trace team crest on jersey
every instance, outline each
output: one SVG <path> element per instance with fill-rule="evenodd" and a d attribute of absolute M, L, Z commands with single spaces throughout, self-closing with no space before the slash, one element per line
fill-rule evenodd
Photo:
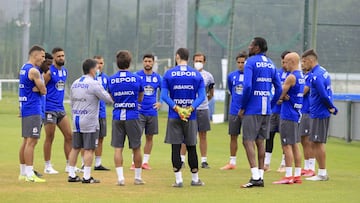
<path fill-rule="evenodd" d="M 156 83 L 158 82 L 158 79 L 155 77 L 153 77 L 153 82 Z"/>
<path fill-rule="evenodd" d="M 52 114 L 47 114 L 47 119 L 52 119 Z"/>
<path fill-rule="evenodd" d="M 63 72 L 63 76 L 66 76 L 66 71 L 65 70 L 61 71 Z"/>
<path fill-rule="evenodd" d="M 57 90 L 62 91 L 65 89 L 65 85 L 64 81 L 61 80 L 57 82 L 55 86 Z"/>

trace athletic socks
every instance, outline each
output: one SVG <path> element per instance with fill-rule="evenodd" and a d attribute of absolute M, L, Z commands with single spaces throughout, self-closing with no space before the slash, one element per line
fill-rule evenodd
<path fill-rule="evenodd" d="M 86 180 L 90 179 L 91 175 L 91 167 L 85 166 L 84 167 L 84 172 L 83 176 L 85 180 Z"/>
<path fill-rule="evenodd" d="M 26 165 L 24 164 L 20 164 L 20 175 L 25 176 L 26 176 L 26 168 L 25 170 Z"/>
<path fill-rule="evenodd" d="M 96 156 L 95 159 L 95 167 L 97 167 L 101 165 L 101 156 Z"/>
<path fill-rule="evenodd" d="M 272 153 L 266 152 L 265 155 L 264 164 L 266 165 L 270 165 Z"/>
<path fill-rule="evenodd" d="M 296 177 L 301 176 L 301 167 L 295 167 L 294 176 Z"/>
<path fill-rule="evenodd" d="M 27 177 L 32 177 L 34 174 L 33 170 L 33 166 L 26 165 L 25 168 L 25 172 Z"/>
<path fill-rule="evenodd" d="M 282 158 L 280 166 L 285 166 L 285 156 L 286 155 L 282 154 Z"/>
<path fill-rule="evenodd" d="M 149 162 L 150 154 L 144 154 L 143 159 L 143 164 L 146 163 L 148 163 Z"/>
<path fill-rule="evenodd" d="M 308 160 L 304 160 L 304 170 L 308 170 L 309 168 L 309 160 L 307 159 Z"/>
<path fill-rule="evenodd" d="M 255 180 L 259 180 L 260 178 L 259 169 L 256 167 L 252 168 L 251 167 L 252 179 Z"/>
<path fill-rule="evenodd" d="M 199 178 L 198 176 L 198 172 L 196 173 L 192 173 L 192 181 L 194 182 L 198 182 Z"/>
<path fill-rule="evenodd" d="M 181 156 L 181 160 L 184 164 L 185 162 L 185 155 L 180 155 Z"/>
<path fill-rule="evenodd" d="M 51 161 L 49 160 L 47 161 L 45 161 L 45 167 L 47 168 L 52 166 L 51 163 Z"/>
<path fill-rule="evenodd" d="M 68 169 L 69 169 L 68 174 L 70 177 L 75 178 L 76 177 L 75 168 L 74 166 L 69 166 Z"/>
<path fill-rule="evenodd" d="M 285 167 L 285 177 L 291 177 L 292 175 L 292 167 Z"/>
<path fill-rule="evenodd" d="M 135 168 L 135 179 L 137 179 L 141 180 L 141 178 L 142 168 Z"/>
<path fill-rule="evenodd" d="M 316 159 L 314 158 L 309 158 L 309 169 L 313 171 L 315 171 L 315 167 Z"/>
<path fill-rule="evenodd" d="M 321 176 L 326 176 L 327 174 L 327 170 L 325 169 L 318 169 L 318 175 Z"/>
<path fill-rule="evenodd" d="M 264 169 L 259 169 L 259 175 L 261 179 L 264 179 Z"/>
<path fill-rule="evenodd" d="M 230 156 L 230 162 L 229 163 L 233 165 L 236 165 L 236 156 Z"/>
<path fill-rule="evenodd" d="M 207 157 L 201 157 L 201 163 L 206 162 L 207 162 Z"/>
<path fill-rule="evenodd" d="M 123 167 L 118 167 L 117 166 L 116 171 L 118 177 L 118 181 L 120 181 L 124 180 L 123 169 Z"/>
<path fill-rule="evenodd" d="M 175 172 L 176 183 L 182 183 L 183 181 L 182 177 L 182 173 L 180 170 L 179 172 Z"/>

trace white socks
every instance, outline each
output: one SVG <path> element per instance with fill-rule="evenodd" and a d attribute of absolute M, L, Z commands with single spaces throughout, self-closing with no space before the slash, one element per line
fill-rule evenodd
<path fill-rule="evenodd" d="M 294 176 L 295 177 L 301 176 L 301 167 L 295 167 Z"/>
<path fill-rule="evenodd" d="M 68 174 L 70 177 L 75 178 L 76 177 L 75 168 L 74 166 L 69 166 L 68 169 L 69 169 Z"/>
<path fill-rule="evenodd" d="M 265 152 L 265 156 L 264 163 L 266 165 L 270 165 L 272 154 L 273 153 Z"/>
<path fill-rule="evenodd" d="M 327 170 L 325 169 L 318 169 L 318 175 L 321 176 L 326 176 L 327 174 Z"/>
<path fill-rule="evenodd" d="M 259 175 L 261 179 L 264 179 L 264 170 L 263 169 L 259 169 Z"/>
<path fill-rule="evenodd" d="M 95 159 L 95 167 L 97 167 L 101 165 L 101 156 L 96 156 Z"/>
<path fill-rule="evenodd" d="M 50 159 L 49 161 L 45 161 L 45 166 L 46 168 L 51 167 L 52 167 Z"/>
<path fill-rule="evenodd" d="M 116 171 L 118 177 L 118 181 L 120 181 L 124 180 L 123 169 L 123 167 L 118 167 L 117 166 Z"/>
<path fill-rule="evenodd" d="M 309 160 L 307 159 L 308 160 L 304 160 L 304 170 L 308 170 L 309 168 Z"/>
<path fill-rule="evenodd" d="M 26 165 L 24 164 L 20 164 L 20 175 L 25 176 L 26 176 L 26 168 L 25 170 Z"/>
<path fill-rule="evenodd" d="M 91 175 L 91 167 L 85 166 L 84 167 L 84 171 L 83 178 L 87 180 L 90 179 Z"/>
<path fill-rule="evenodd" d="M 197 182 L 198 182 L 199 179 L 198 174 L 199 173 L 192 173 L 192 181 Z"/>
<path fill-rule="evenodd" d="M 185 155 L 180 155 L 181 156 L 181 160 L 184 164 L 185 162 Z"/>
<path fill-rule="evenodd" d="M 207 157 L 201 157 L 201 163 L 206 162 L 207 162 Z"/>
<path fill-rule="evenodd" d="M 141 180 L 141 178 L 142 168 L 135 168 L 135 179 L 137 179 Z"/>
<path fill-rule="evenodd" d="M 176 183 L 182 183 L 183 181 L 182 177 L 182 173 L 180 170 L 179 172 L 175 172 Z"/>
<path fill-rule="evenodd" d="M 143 159 L 143 164 L 146 163 L 148 163 L 149 162 L 150 154 L 144 154 Z"/>
<path fill-rule="evenodd" d="M 257 180 L 261 179 L 260 178 L 259 169 L 256 167 L 252 168 L 251 167 L 252 179 Z"/>
<path fill-rule="evenodd" d="M 236 156 L 230 156 L 230 162 L 229 163 L 233 165 L 236 165 Z"/>
<path fill-rule="evenodd" d="M 309 169 L 313 171 L 315 171 L 315 167 L 316 159 L 314 158 L 310 158 L 309 161 Z"/>
<path fill-rule="evenodd" d="M 285 177 L 291 177 L 292 175 L 292 167 L 285 167 Z"/>
<path fill-rule="evenodd" d="M 33 170 L 33 166 L 30 166 L 26 165 L 25 168 L 25 172 L 27 177 L 32 177 L 34 174 Z"/>

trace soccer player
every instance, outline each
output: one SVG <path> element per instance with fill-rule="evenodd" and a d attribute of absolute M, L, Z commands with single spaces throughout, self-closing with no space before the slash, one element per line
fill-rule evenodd
<path fill-rule="evenodd" d="M 65 61 L 65 54 L 62 48 L 57 47 L 52 50 L 52 54 L 54 59 L 49 71 L 44 75 L 45 83 L 48 91 L 46 97 L 46 105 L 45 112 L 46 110 L 45 129 L 46 137 L 44 143 L 44 156 L 45 164 L 44 173 L 49 174 L 58 174 L 59 172 L 52 167 L 51 160 L 51 152 L 52 144 L 54 139 L 56 126 L 58 126 L 64 137 L 64 150 L 66 161 L 66 166 L 65 171 L 68 172 L 68 157 L 71 150 L 72 133 L 70 125 L 69 120 L 66 114 L 63 103 L 65 91 L 65 85 L 67 78 L 68 73 L 66 68 L 64 67 Z"/>
<path fill-rule="evenodd" d="M 281 105 L 276 104 L 272 109 L 272 113 L 270 119 L 270 132 L 269 136 L 266 140 L 265 147 L 265 151 L 264 170 L 266 171 L 270 171 L 270 166 L 273 148 L 274 137 L 275 137 L 276 132 L 279 132 L 280 118 L 280 113 Z M 284 65 L 284 56 L 291 52 L 287 51 L 284 51 L 281 55 L 281 64 L 282 68 L 278 69 L 277 72 L 280 78 L 282 85 L 289 73 L 285 68 Z M 277 172 L 285 172 L 285 157 L 283 152 L 282 156 L 282 160 L 278 169 Z"/>
<path fill-rule="evenodd" d="M 329 179 L 326 168 L 326 154 L 325 145 L 327 140 L 329 123 L 330 118 L 331 114 L 336 115 L 338 110 L 334 105 L 332 100 L 332 96 L 331 81 L 329 74 L 325 68 L 321 67 L 318 63 L 318 56 L 315 50 L 311 49 L 304 52 L 302 56 L 302 63 L 305 68 L 309 70 L 311 75 L 310 82 L 310 135 L 309 139 L 312 143 L 311 149 L 312 148 L 319 166 L 317 175 L 306 179 L 306 180 L 317 181 L 325 181 Z"/>
<path fill-rule="evenodd" d="M 305 81 L 303 74 L 299 67 L 300 58 L 298 54 L 294 52 L 286 54 L 284 61 L 285 67 L 289 74 L 284 82 L 281 95 L 277 103 L 281 104 L 280 119 L 280 132 L 282 148 L 285 155 L 285 170 L 286 168 L 285 176 L 281 180 L 273 182 L 275 184 L 290 184 L 295 183 L 302 184 L 301 175 L 301 154 L 299 149 L 298 142 L 300 142 L 299 129 L 299 124 L 301 115 L 301 111 L 303 99 L 303 93 L 304 89 Z M 295 164 L 295 170 L 293 176 L 292 166 L 293 160 Z"/>
<path fill-rule="evenodd" d="M 103 170 L 107 171 L 110 170 L 102 165 L 102 161 L 101 156 L 102 158 L 103 145 L 103 141 L 107 134 L 107 130 L 106 111 L 106 105 L 105 101 L 101 100 L 100 99 L 99 120 L 99 128 L 100 126 L 99 133 L 98 144 L 95 150 L 95 163 L 94 170 Z M 104 58 L 98 55 L 93 57 L 97 62 L 98 64 L 98 68 L 96 74 L 96 78 L 102 85 L 105 90 L 108 90 L 108 84 L 109 80 L 108 75 L 107 75 L 103 72 L 104 64 Z"/>
<path fill-rule="evenodd" d="M 267 43 L 265 39 L 260 37 L 255 37 L 249 46 L 249 57 L 246 62 L 244 68 L 243 96 L 241 102 L 241 109 L 238 115 L 242 118 L 243 130 L 243 143 L 247 156 L 251 170 L 252 175 L 249 182 L 241 186 L 244 188 L 250 188 L 254 186 L 260 187 L 264 186 L 263 176 L 264 172 L 264 158 L 265 154 L 264 141 L 269 133 L 269 125 L 271 109 L 277 101 L 281 93 L 281 83 L 274 64 L 265 54 L 267 50 Z M 272 100 L 270 100 L 272 85 L 274 85 L 275 93 Z M 255 149 L 256 144 L 258 159 L 258 166 L 256 162 Z"/>
<path fill-rule="evenodd" d="M 29 51 L 29 61 L 23 65 L 20 71 L 19 78 L 20 79 L 19 86 L 19 94 L 20 110 L 22 129 L 22 133 L 23 141 L 20 147 L 19 153 L 20 171 L 19 180 L 24 180 L 28 182 L 46 182 L 45 179 L 40 178 L 35 175 L 33 170 L 34 150 L 40 136 L 42 120 L 42 95 L 44 95 L 48 92 L 42 79 L 40 71 L 38 67 L 42 64 L 45 58 L 45 52 L 43 48 L 37 45 L 33 45 Z"/>
<path fill-rule="evenodd" d="M 206 56 L 202 53 L 197 53 L 193 56 L 194 66 L 196 70 L 198 70 L 203 78 L 207 95 L 206 96 L 204 101 L 196 110 L 196 117 L 198 128 L 198 132 L 200 144 L 199 144 L 201 156 L 201 168 L 210 168 L 207 159 L 207 133 L 210 129 L 209 103 L 208 101 L 212 99 L 214 95 L 214 88 L 215 82 L 213 77 L 211 73 L 207 71 L 203 68 L 206 62 Z M 182 145 L 181 154 L 182 162 L 185 162 L 186 145 Z"/>
<path fill-rule="evenodd" d="M 83 63 L 83 67 L 82 67 L 84 75 L 79 78 L 80 79 L 75 80 L 71 87 L 70 97 L 73 120 L 73 132 L 72 149 L 69 156 L 69 173 L 68 182 L 96 183 L 100 182 L 99 180 L 95 179 L 91 176 L 91 166 L 92 164 L 94 151 L 98 142 L 99 134 L 99 124 L 98 120 L 99 116 L 99 101 L 101 100 L 107 103 L 114 103 L 108 92 L 103 88 L 101 83 L 96 80 L 96 74 L 98 67 L 98 62 L 93 59 L 86 59 Z M 82 148 L 84 151 L 84 171 L 82 180 L 75 174 L 76 170 L 76 163 L 78 155 Z"/>
<path fill-rule="evenodd" d="M 181 145 L 183 143 L 185 144 L 188 152 L 188 161 L 192 175 L 191 186 L 202 186 L 205 184 L 199 179 L 198 172 L 198 161 L 196 149 L 197 135 L 196 111 L 194 111 L 204 100 L 206 95 L 203 78 L 200 73 L 193 68 L 187 65 L 189 56 L 189 51 L 185 48 L 179 48 L 176 52 L 176 57 L 175 57 L 177 65 L 166 72 L 163 78 L 161 96 L 162 100 L 166 102 L 169 106 L 168 119 L 165 139 L 165 143 L 171 144 L 172 148 L 172 160 L 173 170 L 175 174 L 176 182 L 171 186 L 176 187 L 183 187 L 183 182 L 181 170 L 182 164 L 180 155 Z"/>
<path fill-rule="evenodd" d="M 144 153 L 142 165 L 142 169 L 149 170 L 152 168 L 149 165 L 149 161 L 151 152 L 153 145 L 153 135 L 158 134 L 158 111 L 161 106 L 161 102 L 157 100 L 157 92 L 161 87 L 161 76 L 157 73 L 153 71 L 154 59 L 154 55 L 150 54 L 143 55 L 143 63 L 144 69 L 137 72 L 136 74 L 140 76 L 144 90 L 144 98 L 140 105 L 140 120 L 141 126 L 143 131 L 145 131 L 146 141 L 144 147 Z M 136 165 L 132 164 L 132 169 L 134 169 Z"/>
<path fill-rule="evenodd" d="M 303 96 L 303 103 L 301 111 L 302 114 L 301 119 L 299 126 L 299 133 L 301 137 L 301 143 L 303 148 L 304 158 L 304 167 L 302 171 L 301 170 L 301 175 L 305 176 L 306 177 L 310 177 L 315 175 L 315 163 L 316 161 L 315 156 L 311 147 L 311 143 L 309 139 L 310 131 L 310 103 L 309 99 L 310 91 L 310 79 L 311 77 L 309 72 L 302 64 L 302 68 L 305 80 L 305 84 Z"/>
<path fill-rule="evenodd" d="M 237 139 L 241 131 L 241 123 L 242 123 L 241 119 L 238 115 L 241 108 L 241 100 L 243 93 L 244 69 L 244 65 L 246 60 L 248 56 L 246 52 L 242 51 L 236 56 L 236 60 L 238 69 L 234 71 L 229 74 L 227 80 L 228 84 L 228 88 L 231 96 L 231 100 L 229 112 L 228 125 L 228 133 L 230 136 L 230 160 L 228 164 L 221 168 L 221 170 L 230 170 L 236 168 L 236 155 L 238 147 L 238 143 Z"/>
<path fill-rule="evenodd" d="M 132 150 L 133 154 L 133 159 L 135 166 L 135 176 L 134 185 L 141 185 L 145 184 L 141 177 L 142 170 L 141 165 L 142 165 L 141 148 L 141 138 L 142 132 L 139 117 L 139 109 L 138 103 L 143 100 L 144 90 L 143 86 L 141 84 L 141 78 L 137 75 L 130 72 L 129 69 L 131 61 L 131 55 L 129 51 L 125 50 L 120 50 L 116 56 L 116 60 L 119 71 L 109 78 L 109 91 L 114 99 L 114 103 L 112 127 L 112 137 L 111 144 L 115 149 L 114 159 L 118 180 L 118 186 L 125 186 L 125 180 L 123 172 L 123 149 L 126 136 L 129 140 L 129 146 Z"/>

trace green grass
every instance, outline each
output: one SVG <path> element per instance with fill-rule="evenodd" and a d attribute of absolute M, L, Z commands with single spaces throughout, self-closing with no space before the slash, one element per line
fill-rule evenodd
<path fill-rule="evenodd" d="M 227 124 L 213 124 L 212 129 L 208 134 L 208 158 L 211 169 L 199 171 L 200 178 L 207 184 L 203 187 L 190 187 L 191 176 L 188 166 L 183 170 L 184 188 L 172 188 L 171 185 L 174 181 L 170 157 L 170 145 L 163 144 L 166 124 L 166 112 L 161 112 L 159 121 L 160 125 L 160 134 L 156 136 L 153 151 L 150 160 L 152 171 L 143 171 L 143 179 L 148 183 L 143 186 L 136 186 L 132 184 L 134 172 L 129 170 L 131 162 L 131 152 L 128 148 L 124 150 L 124 162 L 126 183 L 125 187 L 116 186 L 116 175 L 113 162 L 113 150 L 110 144 L 111 128 L 105 140 L 103 156 L 103 164 L 111 168 L 111 172 L 92 172 L 93 176 L 101 180 L 100 184 L 91 185 L 73 184 L 67 183 L 67 175 L 64 171 L 65 162 L 62 148 L 63 140 L 61 133 L 57 130 L 53 148 L 52 161 L 55 168 L 62 172 L 57 175 L 45 175 L 47 182 L 42 184 L 21 182 L 17 180 L 19 171 L 18 152 L 21 140 L 21 133 L 20 120 L 17 116 L 17 105 L 16 96 L 11 93 L 5 93 L 3 99 L 0 103 L 0 125 L 1 133 L 0 152 L 1 156 L 0 169 L 0 190 L 1 202 L 148 202 L 276 202 L 358 202 L 357 193 L 360 187 L 360 163 L 358 157 L 360 153 L 360 142 L 347 143 L 343 140 L 330 138 L 327 146 L 328 169 L 331 181 L 325 182 L 309 182 L 305 181 L 300 185 L 274 185 L 270 183 L 281 178 L 282 174 L 275 172 L 280 161 L 281 153 L 279 142 L 276 142 L 272 162 L 272 171 L 265 173 L 265 188 L 240 189 L 240 185 L 246 183 L 250 176 L 249 166 L 242 145 L 239 143 L 238 158 L 238 169 L 231 171 L 222 171 L 218 169 L 228 162 L 229 154 L 229 138 L 227 134 Z M 43 172 L 43 158 L 42 148 L 44 137 L 44 131 L 35 151 L 35 169 Z M 221 110 L 222 104 L 218 104 L 216 108 Z"/>

